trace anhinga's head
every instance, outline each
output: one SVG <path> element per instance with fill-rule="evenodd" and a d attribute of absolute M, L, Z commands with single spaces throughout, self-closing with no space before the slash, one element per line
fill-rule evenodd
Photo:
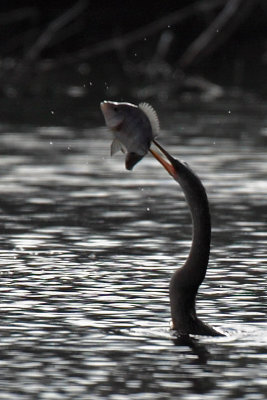
<path fill-rule="evenodd" d="M 157 141 L 153 140 L 154 145 L 155 145 L 166 158 L 166 159 L 162 157 L 162 155 L 152 149 L 150 149 L 150 153 L 155 157 L 166 170 L 177 182 L 178 180 L 178 175 L 180 162 L 171 156 Z"/>

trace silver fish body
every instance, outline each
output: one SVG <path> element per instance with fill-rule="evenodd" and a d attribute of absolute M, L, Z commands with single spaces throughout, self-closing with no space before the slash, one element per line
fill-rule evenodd
<path fill-rule="evenodd" d="M 104 101 L 100 105 L 105 121 L 107 127 L 112 131 L 114 138 L 111 147 L 111 155 L 115 154 L 117 151 L 121 150 L 126 153 L 126 159 L 125 161 L 126 169 L 131 170 L 135 165 L 139 161 L 147 154 L 153 139 L 157 134 L 159 130 L 159 124 L 157 116 L 152 107 L 146 103 L 143 103 L 137 106 L 133 104 L 120 102 Z"/>

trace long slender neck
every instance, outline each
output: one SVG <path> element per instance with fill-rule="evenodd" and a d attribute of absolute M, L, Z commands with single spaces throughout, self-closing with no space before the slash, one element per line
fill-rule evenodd
<path fill-rule="evenodd" d="M 178 161 L 179 165 L 178 181 L 184 192 L 190 210 L 192 221 L 192 242 L 189 255 L 182 269 L 190 273 L 190 282 L 195 284 L 198 288 L 202 282 L 204 280 L 208 264 L 210 251 L 211 231 L 211 225 L 208 198 L 205 189 L 200 180 L 191 169 Z"/>
<path fill-rule="evenodd" d="M 193 333 L 194 334 L 215 334 L 215 331 L 204 324 L 197 318 L 195 310 L 195 299 L 198 289 L 205 277 L 210 251 L 211 229 L 209 206 L 206 192 L 200 180 L 189 167 L 177 160 L 173 160 L 177 174 L 177 181 L 183 190 L 186 199 L 190 209 L 193 227 L 192 230 L 192 243 L 189 255 L 184 265 L 173 274 L 170 285 L 170 297 L 172 320 L 174 329 L 183 334 Z"/>

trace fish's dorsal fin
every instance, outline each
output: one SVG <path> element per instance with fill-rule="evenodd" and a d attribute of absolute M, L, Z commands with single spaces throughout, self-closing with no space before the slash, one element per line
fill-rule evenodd
<path fill-rule="evenodd" d="M 149 104 L 144 102 L 145 103 L 140 103 L 138 106 L 145 114 L 146 115 L 150 122 L 153 134 L 154 137 L 158 135 L 160 130 L 160 126 L 158 117 L 156 112 L 153 107 Z"/>

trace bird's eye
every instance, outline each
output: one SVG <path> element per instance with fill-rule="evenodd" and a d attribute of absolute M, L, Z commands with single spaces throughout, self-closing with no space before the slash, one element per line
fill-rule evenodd
<path fill-rule="evenodd" d="M 114 107 L 114 111 L 117 112 L 118 111 L 118 107 Z"/>

